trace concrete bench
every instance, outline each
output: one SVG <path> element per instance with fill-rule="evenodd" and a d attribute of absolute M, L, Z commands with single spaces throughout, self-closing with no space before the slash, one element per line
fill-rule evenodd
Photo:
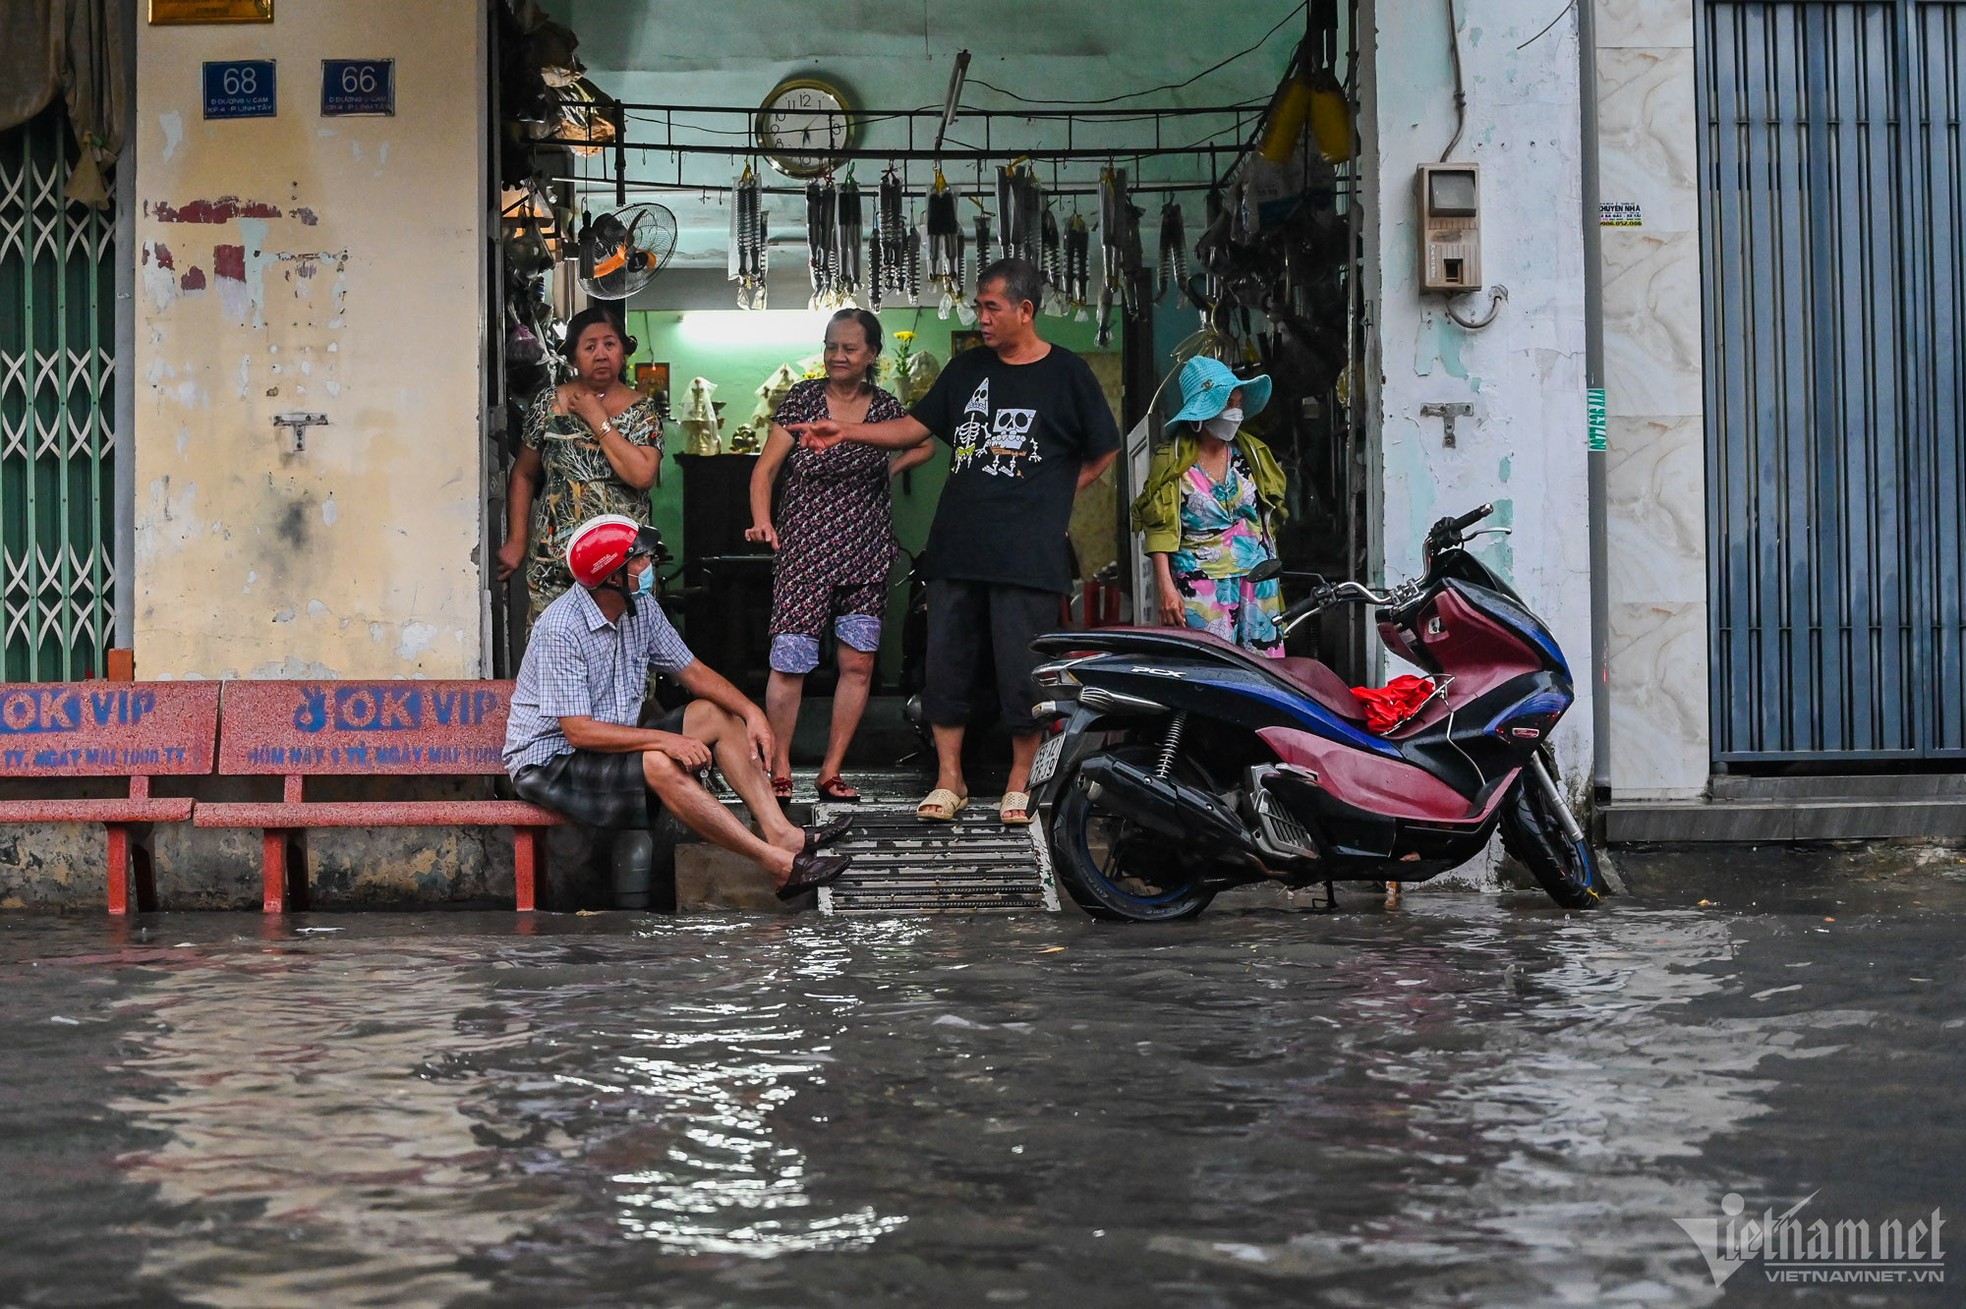
<path fill-rule="evenodd" d="M 279 775 L 285 779 L 280 802 L 204 802 L 192 816 L 195 827 L 261 829 L 263 910 L 269 914 L 307 907 L 308 877 L 304 837 L 308 829 L 440 826 L 510 826 L 514 833 L 516 909 L 534 911 L 544 884 L 545 828 L 566 822 L 558 814 L 526 802 L 497 800 L 436 800 L 310 801 L 303 793 L 308 776 L 399 776 L 448 777 L 504 775 L 501 755 L 512 681 L 237 681 L 226 683 L 220 721 L 217 769 L 222 776 Z"/>
<path fill-rule="evenodd" d="M 117 682 L 0 684 L 0 778 L 11 780 L 127 777 L 128 796 L 92 799 L 25 799 L 0 802 L 0 823 L 101 823 L 107 831 L 107 908 L 112 916 L 128 913 L 132 882 L 139 910 L 148 912 L 157 908 L 149 836 L 150 824 L 191 820 L 195 809 L 193 797 L 152 797 L 151 780 L 157 776 L 206 774 L 212 770 L 221 691 L 217 682 Z"/>

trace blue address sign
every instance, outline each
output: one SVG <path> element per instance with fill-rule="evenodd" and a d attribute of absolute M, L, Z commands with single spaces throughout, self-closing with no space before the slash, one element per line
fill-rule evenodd
<path fill-rule="evenodd" d="M 395 112 L 394 59 L 324 59 L 321 101 L 321 115 L 328 116 L 373 115 L 393 116 Z"/>
<path fill-rule="evenodd" d="M 203 118 L 210 119 L 272 117 L 277 115 L 276 65 L 274 60 L 232 60 L 228 61 L 208 61 L 203 64 Z"/>

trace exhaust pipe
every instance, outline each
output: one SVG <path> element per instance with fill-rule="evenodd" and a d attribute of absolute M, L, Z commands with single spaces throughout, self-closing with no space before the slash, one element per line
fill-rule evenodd
<path fill-rule="evenodd" d="M 1078 774 L 1088 787 L 1088 796 L 1103 808 L 1187 847 L 1212 847 L 1216 854 L 1238 853 L 1257 855 L 1255 844 L 1238 816 L 1216 796 L 1197 788 L 1162 779 L 1105 754 L 1083 762 Z"/>

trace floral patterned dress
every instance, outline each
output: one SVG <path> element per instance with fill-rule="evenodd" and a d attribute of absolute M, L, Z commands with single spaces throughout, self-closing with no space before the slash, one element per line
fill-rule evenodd
<path fill-rule="evenodd" d="M 1181 548 L 1170 556 L 1170 572 L 1183 597 L 1187 627 L 1208 632 L 1271 658 L 1286 654 L 1276 623 L 1283 607 L 1277 579 L 1251 585 L 1245 575 L 1272 555 L 1258 502 L 1255 478 L 1240 454 L 1233 456 L 1221 482 L 1213 482 L 1198 462 L 1182 476 Z"/>
<path fill-rule="evenodd" d="M 525 445 L 539 453 L 544 469 L 544 484 L 534 502 L 526 572 L 531 616 L 535 618 L 573 583 L 564 563 L 566 538 L 577 525 L 600 514 L 622 514 L 644 524 L 650 519 L 649 494 L 622 481 L 606 457 L 595 434 L 579 416 L 554 414 L 555 388 L 545 387 L 528 411 L 522 433 Z M 631 444 L 654 449 L 659 459 L 663 444 L 660 409 L 644 398 L 611 419 L 615 430 Z"/>
<path fill-rule="evenodd" d="M 899 548 L 892 528 L 888 450 L 846 441 L 820 452 L 796 443 L 787 455 L 781 498 L 774 519 L 779 538 L 770 621 L 771 666 L 782 673 L 801 674 L 816 666 L 824 627 L 830 617 L 840 638 L 858 651 L 878 650 L 886 597 L 886 579 Z M 817 421 L 829 417 L 825 379 L 802 381 L 789 391 L 773 419 L 781 426 Z M 878 424 L 906 413 L 892 393 L 874 387 L 864 421 Z"/>
<path fill-rule="evenodd" d="M 885 582 L 898 550 L 891 522 L 889 450 L 861 443 L 843 442 L 821 452 L 796 442 L 786 457 L 782 495 L 774 522 L 781 542 L 775 573 L 780 582 L 796 585 L 844 586 Z M 780 426 L 813 422 L 829 417 L 825 379 L 802 380 L 788 392 L 773 419 Z M 905 416 L 906 412 L 890 391 L 874 387 L 863 422 L 878 423 Z"/>

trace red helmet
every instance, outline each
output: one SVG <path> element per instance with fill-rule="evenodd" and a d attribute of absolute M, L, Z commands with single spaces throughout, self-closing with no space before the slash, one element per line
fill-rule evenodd
<path fill-rule="evenodd" d="M 576 582 L 586 588 L 594 588 L 623 566 L 638 544 L 641 525 L 628 516 L 610 514 L 594 517 L 579 525 L 570 536 L 566 552 L 567 566 Z"/>

